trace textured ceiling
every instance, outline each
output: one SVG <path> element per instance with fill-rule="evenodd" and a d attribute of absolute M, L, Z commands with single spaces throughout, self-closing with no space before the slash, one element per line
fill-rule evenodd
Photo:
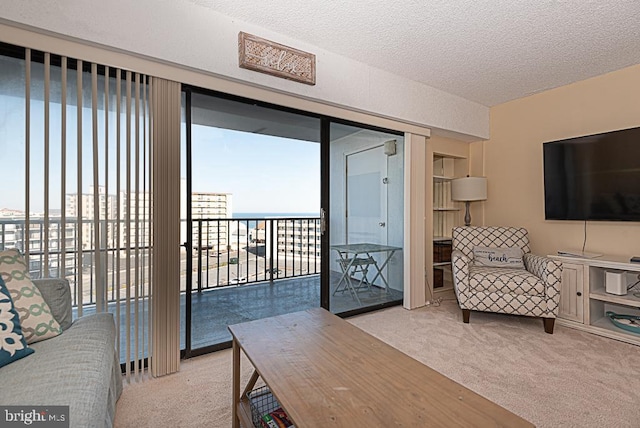
<path fill-rule="evenodd" d="M 490 106 L 640 63 L 640 0 L 402 0 L 328 0 L 317 2 L 298 0 L 188 0 L 199 7 L 206 7 L 233 18 L 259 26 L 330 51 L 485 105 Z"/>

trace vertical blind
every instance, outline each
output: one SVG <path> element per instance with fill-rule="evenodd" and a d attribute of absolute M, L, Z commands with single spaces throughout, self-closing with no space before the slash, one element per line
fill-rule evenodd
<path fill-rule="evenodd" d="M 152 94 L 153 141 L 152 170 L 157 172 L 153 174 L 152 190 L 154 210 L 153 232 L 150 237 L 153 242 L 154 260 L 152 274 L 152 331 L 153 357 L 151 361 L 151 371 L 154 376 L 158 376 L 179 371 L 180 331 L 179 325 L 180 307 L 178 298 L 180 290 L 180 229 L 178 225 L 180 217 L 180 147 L 181 93 L 180 84 L 164 80 L 154 79 Z"/>
<path fill-rule="evenodd" d="M 179 205 L 179 173 L 162 174 L 162 187 L 155 186 L 152 165 L 161 161 L 179 166 L 180 85 L 130 71 L 27 49 L 14 48 L 10 54 L 0 56 L 0 113 L 6 119 L 0 122 L 0 137 L 5 176 L 18 177 L 16 189 L 5 194 L 0 222 L 0 248 L 17 248 L 24 252 L 32 277 L 66 277 L 71 283 L 75 318 L 94 312 L 113 312 L 118 333 L 116 344 L 127 378 L 138 378 L 144 371 L 145 360 L 158 352 L 159 375 L 177 371 L 179 358 L 179 331 L 178 280 L 172 272 L 158 284 L 151 284 L 155 257 L 161 257 L 162 264 L 173 264 L 167 258 L 171 244 L 162 236 L 154 238 L 154 210 L 160 210 L 163 227 L 179 231 L 179 214 L 166 214 L 166 204 Z M 153 293 L 159 293 L 162 313 L 170 309 L 176 313 L 156 319 L 161 346 L 153 346 L 152 309 Z M 153 194 L 160 189 L 171 197 L 155 207 Z M 154 135 L 162 141 L 162 150 L 154 150 Z M 175 105 L 153 106 L 154 99 Z M 172 261 L 179 276 L 179 255 Z M 163 245 L 163 251 L 156 254 L 153 245 Z M 175 127 L 178 132 L 166 132 L 168 127 Z M 178 250 L 179 236 L 174 244 Z"/>

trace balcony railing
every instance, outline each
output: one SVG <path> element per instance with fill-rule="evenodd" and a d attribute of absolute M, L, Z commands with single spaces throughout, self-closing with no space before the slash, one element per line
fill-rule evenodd
<path fill-rule="evenodd" d="M 48 231 L 44 220 L 31 218 L 29 222 L 29 231 L 26 230 L 26 222 L 22 219 L 0 219 L 0 250 L 14 248 L 29 254 L 29 273 L 32 278 L 61 277 L 68 279 L 72 287 L 72 302 L 74 306 L 96 304 L 96 268 L 95 221 L 86 219 L 79 221 L 75 218 L 66 218 L 63 226 L 61 218 L 51 218 L 48 222 Z M 100 220 L 101 232 L 98 255 L 102 260 L 103 272 L 106 272 L 105 285 L 107 290 L 106 301 L 116 301 L 120 290 L 125 297 L 127 284 L 131 284 L 130 290 L 133 296 L 137 287 L 139 296 L 144 297 L 148 295 L 148 283 L 143 279 L 147 277 L 149 248 L 148 244 L 147 221 L 129 222 L 122 220 Z M 135 240 L 134 230 L 136 230 L 138 246 L 126 245 L 125 234 L 130 230 L 132 245 Z M 131 262 L 130 270 L 126 271 L 127 261 L 135 257 L 138 261 L 137 266 Z M 80 293 L 80 281 L 83 285 Z"/>
<path fill-rule="evenodd" d="M 65 277 L 71 282 L 73 306 L 96 304 L 96 256 L 100 257 L 108 302 L 125 297 L 128 283 L 131 296 L 148 297 L 148 236 L 145 232 L 147 224 L 143 219 L 137 223 L 120 220 L 101 220 L 100 250 L 96 252 L 94 228 L 96 223 L 91 220 L 66 219 L 64 229 L 60 218 L 51 218 L 47 228 L 43 219 L 30 219 L 28 232 L 24 219 L 0 219 L 0 249 L 17 248 L 24 252 L 29 247 L 29 270 L 32 278 L 51 277 Z M 199 292 L 207 289 L 248 284 L 320 273 L 320 219 L 315 217 L 283 217 L 279 218 L 207 219 L 193 219 L 191 232 L 187 230 L 187 222 L 182 220 L 182 234 L 186 241 L 181 252 L 181 290 L 186 291 L 187 266 L 191 264 L 192 291 Z M 138 232 L 138 246 L 125 245 L 125 234 Z M 187 263 L 187 248 L 191 245 L 191 263 Z M 134 257 L 138 262 L 126 263 Z M 81 226 L 82 240 L 78 232 Z"/>
<path fill-rule="evenodd" d="M 284 217 L 278 218 L 208 219 L 194 219 L 191 244 L 194 250 L 194 269 L 196 273 L 193 289 L 199 291 L 211 288 L 268 281 L 320 273 L 320 219 L 315 217 Z M 287 239 L 278 238 L 282 234 L 288 235 Z"/>

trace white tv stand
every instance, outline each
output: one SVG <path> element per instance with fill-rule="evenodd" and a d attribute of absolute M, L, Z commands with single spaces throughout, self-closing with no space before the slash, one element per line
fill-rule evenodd
<path fill-rule="evenodd" d="M 617 327 L 605 316 L 605 312 L 610 311 L 620 314 L 640 316 L 640 298 L 633 296 L 632 292 L 622 296 L 606 293 L 605 288 L 605 271 L 611 269 L 627 271 L 627 283 L 633 283 L 639 279 L 640 271 L 640 263 L 630 263 L 627 257 L 608 256 L 604 255 L 597 258 L 583 258 L 567 256 L 551 255 L 563 263 L 560 305 L 558 320 L 559 324 L 597 334 L 640 346 L 640 334 L 636 334 Z"/>

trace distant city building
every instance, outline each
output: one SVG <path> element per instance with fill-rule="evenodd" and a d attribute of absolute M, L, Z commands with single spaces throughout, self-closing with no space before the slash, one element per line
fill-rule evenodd
<path fill-rule="evenodd" d="M 2 208 L 1 210 L 0 208 L 0 218 L 25 217 L 24 216 L 24 211 L 15 210 L 15 209 Z"/>
<path fill-rule="evenodd" d="M 315 218 L 304 219 L 300 218 L 296 219 L 277 220 L 277 243 L 278 253 L 282 253 L 289 254 L 300 257 L 321 257 L 321 232 L 319 219 Z"/>
<path fill-rule="evenodd" d="M 64 255 L 67 273 L 73 269 L 73 256 L 68 252 L 73 251 L 75 239 L 75 218 L 64 224 L 65 233 L 61 233 L 62 223 L 59 211 L 49 213 L 48 230 L 43 213 L 29 215 L 29 227 L 27 229 L 25 212 L 12 209 L 0 209 L 0 250 L 15 248 L 24 253 L 29 253 L 29 270 L 33 278 L 39 278 L 45 259 L 44 254 L 48 253 L 49 276 L 60 276 L 58 269 L 61 264 L 61 259 Z M 45 241 L 49 243 L 45 246 Z"/>
<path fill-rule="evenodd" d="M 251 238 L 254 242 L 259 243 L 265 243 L 266 241 L 266 222 L 264 221 L 259 221 L 256 225 L 256 227 L 252 230 L 251 234 Z"/>
<path fill-rule="evenodd" d="M 88 193 L 79 194 L 66 194 L 66 215 L 74 218 L 79 218 L 83 219 L 80 233 L 82 246 L 83 249 L 89 249 L 93 247 L 94 235 L 94 221 L 95 207 L 94 203 L 95 199 L 94 187 L 90 186 Z M 112 219 L 116 219 L 117 215 L 118 195 L 107 195 L 105 186 L 98 186 L 99 210 L 99 220 Z M 114 239 L 115 228 L 114 224 L 107 223 L 107 238 L 110 242 Z"/>
<path fill-rule="evenodd" d="M 226 250 L 235 243 L 238 233 L 235 223 L 229 224 L 225 221 L 217 220 L 232 218 L 232 194 L 226 193 L 200 192 L 192 192 L 191 197 L 192 217 L 193 221 L 192 228 L 192 238 L 193 246 L 221 251 Z M 244 233 L 246 236 L 246 227 Z"/>
<path fill-rule="evenodd" d="M 149 191 L 128 194 L 122 191 L 118 194 L 107 194 L 105 186 L 99 186 L 96 193 L 94 187 L 90 185 L 88 193 L 67 195 L 66 215 L 70 217 L 82 217 L 81 243 L 83 249 L 94 249 L 96 217 L 100 222 L 100 238 L 103 242 L 99 246 L 111 248 L 120 247 L 147 246 L 149 242 L 148 222 L 151 207 Z M 207 220 L 229 218 L 232 214 L 232 195 L 227 193 L 193 192 L 191 197 L 193 225 L 192 232 L 193 246 L 197 247 L 200 243 L 203 248 L 226 250 L 229 243 L 229 225 L 225 222 Z M 181 206 L 181 218 L 186 220 L 186 208 Z M 186 229 L 182 227 L 182 242 L 186 241 Z M 98 216 L 95 212 L 95 200 L 98 196 Z M 186 193 L 186 183 L 183 179 L 181 191 Z"/>
<path fill-rule="evenodd" d="M 94 249 L 96 217 L 100 222 L 100 233 L 101 247 L 124 247 L 145 246 L 149 244 L 148 220 L 150 215 L 150 192 L 143 192 L 133 193 L 128 197 L 126 192 L 122 192 L 118 195 L 114 194 L 106 194 L 106 186 L 99 186 L 96 193 L 91 185 L 88 193 L 79 194 L 67 194 L 66 216 L 82 219 L 81 240 L 83 249 Z M 95 200 L 96 194 L 98 198 L 98 216 L 95 212 Z"/>

